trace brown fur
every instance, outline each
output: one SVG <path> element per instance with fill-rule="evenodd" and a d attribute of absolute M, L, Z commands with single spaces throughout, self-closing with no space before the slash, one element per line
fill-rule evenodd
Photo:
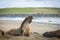
<path fill-rule="evenodd" d="M 3 36 L 4 34 L 4 33 L 1 29 L 0 31 L 0 36 Z"/>
<path fill-rule="evenodd" d="M 29 17 L 26 17 L 24 21 L 22 23 L 20 28 L 23 32 L 20 33 L 25 36 L 29 36 L 30 29 L 29 25 L 32 21 L 33 17 L 31 16 L 27 16 Z"/>
<path fill-rule="evenodd" d="M 25 33 L 24 31 L 24 36 L 29 36 L 30 28 L 31 27 L 27 27 Z"/>
<path fill-rule="evenodd" d="M 29 25 L 32 21 L 33 17 L 31 16 L 27 16 L 29 17 L 26 17 L 24 21 L 22 23 L 20 28 L 18 29 L 13 29 L 6 33 L 17 36 L 21 35 L 25 36 L 29 36 L 30 29 Z"/>
<path fill-rule="evenodd" d="M 55 37 L 56 37 L 60 38 L 60 30 L 55 30 L 57 31 L 52 31 L 43 33 L 43 36 L 46 37 L 50 38 Z"/>
<path fill-rule="evenodd" d="M 55 30 L 57 31 L 54 31 L 56 35 L 56 37 L 60 38 L 60 30 Z"/>

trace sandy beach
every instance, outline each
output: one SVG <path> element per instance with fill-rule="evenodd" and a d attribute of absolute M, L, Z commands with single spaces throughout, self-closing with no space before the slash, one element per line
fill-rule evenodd
<path fill-rule="evenodd" d="M 30 30 L 31 28 L 30 32 L 30 36 L 27 37 L 23 36 L 25 37 L 21 36 L 14 36 L 8 35 L 2 36 L 1 35 L 0 40 L 60 40 L 59 38 L 54 38 L 56 37 L 52 38 L 47 38 L 42 36 L 43 33 L 48 31 L 52 31 L 60 29 L 60 25 L 55 24 L 57 25 L 54 24 L 50 24 L 38 23 L 31 23 L 30 26 Z M 18 29 L 20 27 L 21 23 L 22 22 L 16 21 L 12 20 L 14 21 L 9 20 L 7 20 L 3 21 L 5 20 L 0 20 L 0 30 L 3 30 L 5 33 L 12 29 Z M 6 36 L 6 37 L 5 38 L 5 36 Z"/>

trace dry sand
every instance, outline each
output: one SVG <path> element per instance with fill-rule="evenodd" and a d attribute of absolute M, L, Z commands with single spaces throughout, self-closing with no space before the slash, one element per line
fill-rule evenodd
<path fill-rule="evenodd" d="M 49 24 L 37 23 L 31 23 L 30 25 L 31 31 L 30 32 L 30 36 L 27 37 L 23 36 L 14 36 L 10 35 L 0 36 L 0 40 L 60 40 L 59 38 L 54 38 L 56 37 L 52 38 L 47 38 L 42 36 L 43 33 L 48 31 L 52 31 L 60 29 L 60 25 L 54 25 L 56 24 L 51 25 L 53 24 Z M 21 24 L 21 22 L 17 21 L 11 21 L 5 20 L 7 21 L 0 20 L 0 30 L 4 30 L 2 31 L 7 32 L 10 30 L 14 28 L 15 29 L 19 28 Z"/>

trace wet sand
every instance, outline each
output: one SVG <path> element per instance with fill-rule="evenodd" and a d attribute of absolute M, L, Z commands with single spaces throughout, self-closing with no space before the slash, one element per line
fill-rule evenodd
<path fill-rule="evenodd" d="M 54 38 L 56 37 L 52 38 L 47 38 L 42 36 L 43 33 L 48 31 L 52 31 L 60 29 L 60 26 L 58 25 L 52 24 L 54 25 L 50 24 L 38 23 L 31 23 L 30 26 L 31 30 L 30 31 L 30 36 L 27 37 L 23 36 L 14 36 L 10 35 L 0 36 L 0 40 L 60 40 L 59 38 Z M 2 31 L 7 32 L 12 29 L 18 29 L 20 27 L 21 23 L 22 22 L 16 21 L 11 21 L 5 20 L 7 21 L 0 20 L 0 30 L 4 30 Z M 6 36 L 6 37 L 5 38 L 5 36 Z"/>

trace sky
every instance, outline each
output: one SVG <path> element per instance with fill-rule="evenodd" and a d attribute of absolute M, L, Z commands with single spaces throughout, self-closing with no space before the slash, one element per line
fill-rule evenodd
<path fill-rule="evenodd" d="M 0 8 L 4 8 L 15 7 L 56 7 L 60 8 L 60 0 L 0 0 Z"/>

